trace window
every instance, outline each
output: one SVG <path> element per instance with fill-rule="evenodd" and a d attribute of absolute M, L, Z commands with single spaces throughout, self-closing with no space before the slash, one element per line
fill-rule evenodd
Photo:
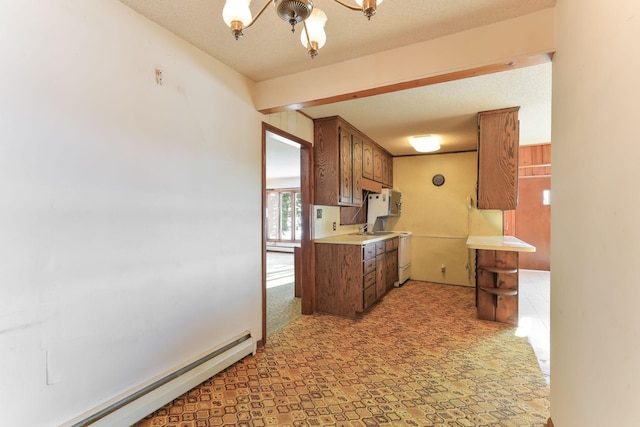
<path fill-rule="evenodd" d="M 302 229 L 301 226 L 301 196 L 300 189 L 287 189 L 285 190 L 267 190 L 267 240 L 272 241 L 300 241 Z"/>

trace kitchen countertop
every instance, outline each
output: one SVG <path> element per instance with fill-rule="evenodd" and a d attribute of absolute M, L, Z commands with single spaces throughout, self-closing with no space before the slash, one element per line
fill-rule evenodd
<path fill-rule="evenodd" d="M 498 250 L 504 251 L 525 252 L 535 252 L 537 248 L 513 236 L 469 236 L 466 242 L 466 246 L 471 249 Z"/>
<path fill-rule="evenodd" d="M 314 240 L 315 243 L 334 244 L 362 245 L 400 236 L 401 233 L 397 232 L 384 232 L 387 234 L 359 234 L 355 233 L 339 235 L 317 239 Z"/>

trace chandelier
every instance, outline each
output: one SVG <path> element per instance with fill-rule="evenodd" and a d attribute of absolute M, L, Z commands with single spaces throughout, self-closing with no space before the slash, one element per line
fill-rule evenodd
<path fill-rule="evenodd" d="M 290 24 L 292 33 L 295 33 L 295 25 L 302 22 L 303 28 L 301 35 L 301 41 L 312 58 L 316 57 L 319 50 L 326 43 L 326 35 L 324 31 L 324 26 L 327 20 L 326 14 L 313 6 L 313 0 L 268 0 L 253 19 L 249 7 L 252 0 L 227 0 L 223 9 L 223 19 L 230 28 L 235 39 L 239 40 L 243 35 L 243 31 L 253 25 L 271 3 L 272 3 L 278 16 Z M 351 11 L 361 11 L 369 20 L 376 12 L 377 4 L 384 0 L 355 0 L 359 7 L 344 3 L 340 0 L 333 0 Z"/>

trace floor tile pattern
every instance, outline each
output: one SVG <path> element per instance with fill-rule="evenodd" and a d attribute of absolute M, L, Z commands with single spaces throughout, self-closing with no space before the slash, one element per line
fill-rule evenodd
<path fill-rule="evenodd" d="M 549 416 L 549 390 L 527 338 L 515 336 L 515 327 L 476 319 L 473 288 L 409 281 L 403 287 L 394 289 L 362 316 L 354 320 L 319 314 L 300 318 L 270 336 L 265 347 L 163 407 L 138 423 L 138 427 L 162 426 L 173 427 L 245 426 L 329 426 L 348 427 L 385 426 L 528 426 L 542 427 Z"/>

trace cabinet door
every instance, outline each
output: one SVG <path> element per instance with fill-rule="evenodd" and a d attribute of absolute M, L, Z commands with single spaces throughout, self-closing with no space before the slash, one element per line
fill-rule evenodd
<path fill-rule="evenodd" d="M 373 170 L 374 170 L 373 163 L 373 146 L 366 138 L 363 142 L 363 156 L 362 177 L 372 180 L 374 179 L 374 175 Z"/>
<path fill-rule="evenodd" d="M 382 183 L 383 166 L 382 165 L 382 153 L 380 149 L 374 146 L 373 151 L 374 158 L 373 159 L 374 181 Z"/>
<path fill-rule="evenodd" d="M 381 153 L 382 176 L 382 182 L 383 186 L 388 186 L 388 163 L 389 163 L 387 154 L 385 153 Z"/>
<path fill-rule="evenodd" d="M 398 253 L 397 249 L 386 253 L 385 255 L 386 271 L 386 284 L 387 290 L 393 288 L 394 284 L 398 279 Z"/>
<path fill-rule="evenodd" d="M 361 224 L 366 223 L 367 219 L 366 214 L 366 209 L 362 208 L 358 206 L 340 206 L 340 224 L 343 225 Z"/>
<path fill-rule="evenodd" d="M 327 244 L 315 244 L 315 260 L 316 300 L 315 309 L 319 312 L 354 318 L 357 312 L 363 311 L 363 251 L 361 246 L 353 245 Z"/>
<path fill-rule="evenodd" d="M 354 133 L 352 137 L 352 198 L 351 203 L 360 205 L 363 201 L 362 188 L 363 154 L 363 140 L 359 135 Z"/>
<path fill-rule="evenodd" d="M 385 294 L 387 289 L 386 266 L 386 258 L 384 254 L 376 257 L 376 281 L 377 297 L 379 298 Z"/>
<path fill-rule="evenodd" d="M 338 123 L 334 120 L 318 120 L 314 122 L 314 181 L 315 188 L 314 195 L 314 204 L 323 205 L 338 206 L 339 202 L 340 176 L 340 151 L 338 135 Z"/>
<path fill-rule="evenodd" d="M 489 209 L 512 210 L 517 208 L 518 172 L 519 134 L 518 107 L 478 113 L 478 124 L 479 128 L 478 139 L 478 209 Z"/>
<path fill-rule="evenodd" d="M 339 170 L 340 178 L 340 186 L 339 203 L 350 204 L 352 203 L 353 190 L 352 179 L 352 166 L 353 162 L 352 153 L 352 148 L 351 133 L 346 130 L 343 126 L 339 126 L 339 136 L 340 166 Z"/>
<path fill-rule="evenodd" d="M 393 157 L 390 156 L 386 159 L 388 160 L 387 167 L 386 181 L 385 183 L 389 188 L 393 188 Z"/>

